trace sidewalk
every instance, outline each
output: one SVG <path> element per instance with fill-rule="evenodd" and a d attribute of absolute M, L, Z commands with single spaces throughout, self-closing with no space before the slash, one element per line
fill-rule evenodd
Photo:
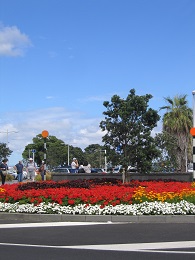
<path fill-rule="evenodd" d="M 13 223 L 22 222 L 78 222 L 100 222 L 135 223 L 195 223 L 195 215 L 163 215 L 157 216 L 153 215 L 147 216 L 149 215 L 135 216 L 113 215 L 83 215 L 51 214 L 37 214 L 15 213 L 8 213 L 0 212 L 0 222 L 7 221 L 13 221 Z"/>

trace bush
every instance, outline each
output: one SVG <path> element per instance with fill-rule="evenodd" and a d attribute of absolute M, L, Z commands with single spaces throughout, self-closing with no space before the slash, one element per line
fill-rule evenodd
<path fill-rule="evenodd" d="M 42 181 L 41 174 L 37 174 L 35 177 L 35 181 L 39 181 L 37 182 Z M 47 181 L 51 180 L 51 173 L 47 172 L 45 178 L 46 182 Z"/>
<path fill-rule="evenodd" d="M 46 180 L 49 181 L 51 180 L 51 172 L 47 172 L 46 175 Z"/>
<path fill-rule="evenodd" d="M 40 174 L 37 174 L 35 177 L 35 181 L 41 181 L 42 179 Z"/>
<path fill-rule="evenodd" d="M 10 174 L 7 174 L 6 179 L 6 181 L 13 181 L 14 180 L 14 176 Z M 0 177 L 0 182 L 2 179 L 1 178 L 1 174 Z"/>

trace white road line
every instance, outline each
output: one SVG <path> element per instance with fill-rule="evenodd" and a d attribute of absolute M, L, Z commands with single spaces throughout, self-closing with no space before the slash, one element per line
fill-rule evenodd
<path fill-rule="evenodd" d="M 163 249 L 169 249 L 188 248 L 195 248 L 195 241 L 179 241 L 177 242 L 166 242 L 146 243 L 142 243 L 122 244 L 115 244 L 95 245 L 87 245 L 73 246 L 69 246 L 69 248 L 89 249 L 104 250 L 112 250 L 127 251 L 144 250 Z"/>
<path fill-rule="evenodd" d="M 176 242 L 168 242 L 146 243 L 124 244 L 118 244 L 96 245 L 84 245 L 78 246 L 80 245 L 74 246 L 59 246 L 47 245 L 25 244 L 4 243 L 0 243 L 0 245 L 9 246 L 31 247 L 48 248 L 69 249 L 93 250 L 107 250 L 116 251 L 137 252 L 159 253 L 181 254 L 195 254 L 195 251 L 186 251 L 176 250 L 178 249 L 182 249 L 195 248 L 195 241 L 180 241 Z M 166 250 L 168 249 L 174 249 L 172 250 Z"/>
<path fill-rule="evenodd" d="M 0 224 L 0 229 L 5 228 L 16 228 L 33 227 L 46 227 L 63 226 L 73 226 L 90 225 L 94 225 L 105 224 L 109 224 L 111 223 L 99 222 L 45 222 L 43 223 L 25 223 L 7 224 Z"/>
<path fill-rule="evenodd" d="M 195 252 L 189 251 L 173 251 L 169 250 L 171 251 L 161 250 L 136 250 L 139 252 L 155 253 L 164 253 L 168 254 L 166 253 L 173 254 L 195 254 Z"/>

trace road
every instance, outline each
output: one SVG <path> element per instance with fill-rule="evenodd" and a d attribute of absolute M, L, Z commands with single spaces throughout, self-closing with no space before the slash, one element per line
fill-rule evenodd
<path fill-rule="evenodd" d="M 0 252 L 1 259 L 17 259 L 22 260 L 26 259 L 47 260 L 61 259 L 74 260 L 93 260 L 100 259 L 113 260 L 120 259 L 127 260 L 131 259 L 136 260 L 140 259 L 171 260 L 195 259 L 195 224 L 171 223 L 118 223 L 104 222 L 106 223 L 68 222 L 38 223 L 12 223 L 7 221 L 7 224 L 0 224 Z"/>

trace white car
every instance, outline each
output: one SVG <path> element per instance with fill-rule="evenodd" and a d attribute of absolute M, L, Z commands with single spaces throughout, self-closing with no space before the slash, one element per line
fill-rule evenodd
<path fill-rule="evenodd" d="M 122 167 L 122 165 L 118 165 L 120 166 L 116 166 L 113 170 L 113 173 L 119 173 Z"/>
<path fill-rule="evenodd" d="M 25 171 L 23 171 L 23 179 L 27 179 L 27 172 Z"/>
<path fill-rule="evenodd" d="M 190 163 L 188 166 L 187 172 L 188 171 L 189 172 L 193 172 L 193 163 Z"/>
<path fill-rule="evenodd" d="M 69 168 L 62 167 L 58 167 L 52 170 L 52 172 L 66 173 L 70 173 L 70 172 Z"/>
<path fill-rule="evenodd" d="M 130 172 L 137 172 L 137 168 L 132 166 L 128 166 L 128 167 L 127 171 Z"/>

